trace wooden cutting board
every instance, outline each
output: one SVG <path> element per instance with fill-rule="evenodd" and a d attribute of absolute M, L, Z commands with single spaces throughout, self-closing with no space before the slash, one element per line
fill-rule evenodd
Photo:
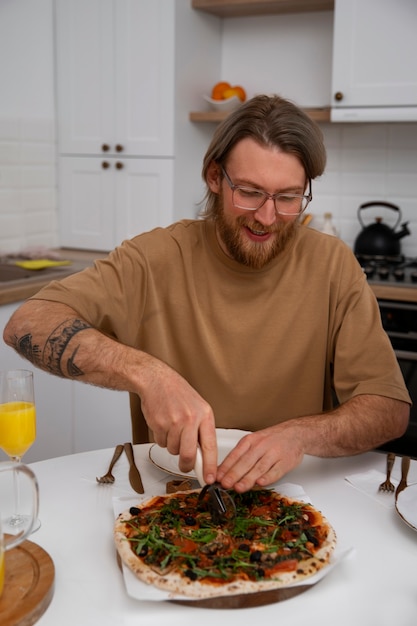
<path fill-rule="evenodd" d="M 55 574 L 54 564 L 48 553 L 35 543 L 26 541 L 19 546 L 7 552 L 5 556 L 6 575 L 3 593 L 0 599 L 0 626 L 32 626 L 43 615 L 52 600 Z"/>
<path fill-rule="evenodd" d="M 302 585 L 298 586 L 290 587 L 262 591 L 253 593 L 239 594 L 232 596 L 222 596 L 197 600 L 176 599 L 169 601 L 175 604 L 186 605 L 190 607 L 217 609 L 231 609 L 250 608 L 262 606 L 283 601 L 299 595 L 304 592 L 313 587 L 313 585 Z"/>

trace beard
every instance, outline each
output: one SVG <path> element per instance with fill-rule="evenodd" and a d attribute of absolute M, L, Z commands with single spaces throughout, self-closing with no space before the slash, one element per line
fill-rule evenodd
<path fill-rule="evenodd" d="M 248 267 L 255 269 L 261 269 L 285 250 L 290 242 L 294 239 L 299 226 L 299 219 L 274 224 L 267 228 L 250 216 L 242 215 L 236 218 L 227 218 L 224 213 L 222 204 L 219 197 L 219 202 L 215 214 L 215 220 L 218 234 L 228 253 L 234 260 Z M 253 242 L 243 234 L 242 228 L 246 226 L 253 230 L 273 234 L 271 238 L 264 242 Z"/>

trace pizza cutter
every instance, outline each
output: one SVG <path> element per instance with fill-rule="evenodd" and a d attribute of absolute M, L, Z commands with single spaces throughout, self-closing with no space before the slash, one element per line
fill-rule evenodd
<path fill-rule="evenodd" d="M 210 484 L 206 484 L 203 475 L 203 461 L 200 446 L 197 447 L 196 460 L 194 470 L 202 489 L 199 495 L 198 502 L 202 502 L 207 498 L 207 505 L 214 523 L 219 524 L 236 515 L 236 508 L 232 496 L 217 482 Z"/>

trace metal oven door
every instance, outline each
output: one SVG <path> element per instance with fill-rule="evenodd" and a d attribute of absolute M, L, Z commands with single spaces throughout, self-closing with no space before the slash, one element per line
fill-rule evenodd
<path fill-rule="evenodd" d="M 379 301 L 383 325 L 391 341 L 403 374 L 405 382 L 413 403 L 410 413 L 410 421 L 407 430 L 403 436 L 383 445 L 378 449 L 387 452 L 392 452 L 401 456 L 409 456 L 417 459 L 417 304 L 411 303 L 403 303 L 388 301 Z"/>
<path fill-rule="evenodd" d="M 410 413 L 410 421 L 407 430 L 403 436 L 395 440 L 389 442 L 380 447 L 379 450 L 387 452 L 392 452 L 401 456 L 408 456 L 412 458 L 417 458 L 417 354 L 413 353 L 408 353 L 400 351 L 396 351 L 397 356 L 401 369 L 403 373 L 404 379 L 413 402 Z"/>

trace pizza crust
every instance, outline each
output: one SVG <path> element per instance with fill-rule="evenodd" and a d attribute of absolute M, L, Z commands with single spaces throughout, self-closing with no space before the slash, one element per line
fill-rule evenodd
<path fill-rule="evenodd" d="M 210 584 L 192 580 L 171 569 L 166 571 L 162 574 L 158 571 L 152 569 L 139 557 L 132 551 L 130 541 L 126 538 L 125 522 L 134 517 L 128 509 L 117 517 L 114 527 L 114 539 L 117 550 L 122 561 L 140 581 L 177 595 L 198 599 L 244 594 L 284 588 L 300 583 L 310 578 L 327 565 L 336 545 L 336 533 L 328 521 L 319 513 L 321 520 L 321 525 L 327 529 L 327 536 L 323 544 L 313 557 L 300 562 L 296 571 L 286 572 L 280 572 L 277 578 L 257 581 L 239 580 L 228 583 Z M 155 499 L 151 499 L 140 504 L 137 508 L 145 508 Z M 285 497 L 287 501 L 297 504 L 301 503 L 297 500 Z"/>

